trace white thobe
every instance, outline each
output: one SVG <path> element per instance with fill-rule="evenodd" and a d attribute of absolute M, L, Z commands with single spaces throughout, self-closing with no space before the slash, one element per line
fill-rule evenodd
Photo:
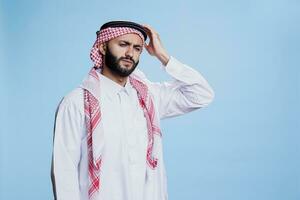
<path fill-rule="evenodd" d="M 148 135 L 146 121 L 143 111 L 138 102 L 137 92 L 128 80 L 124 87 L 118 84 L 99 73 L 101 97 L 100 105 L 102 116 L 105 144 L 102 156 L 102 162 L 100 180 L 100 192 L 97 200 L 163 200 L 167 199 L 167 195 L 166 186 L 161 186 L 164 194 L 163 196 L 154 194 L 158 190 L 152 188 L 156 183 L 151 182 L 147 177 L 147 166 L 146 162 L 147 140 Z M 68 94 L 62 101 L 59 106 L 56 117 L 53 156 L 53 174 L 55 178 L 55 193 L 58 200 L 88 200 L 88 192 L 89 184 L 88 177 L 87 136 L 85 126 L 85 121 L 83 93 L 83 89 L 79 87 Z M 207 82 L 199 72 L 171 57 L 165 68 L 166 72 L 172 76 L 174 80 L 170 82 L 156 83 L 151 82 L 143 75 L 144 80 L 147 84 L 153 96 L 156 111 L 160 119 L 176 116 L 208 105 L 212 100 L 214 96 L 213 91 Z"/>

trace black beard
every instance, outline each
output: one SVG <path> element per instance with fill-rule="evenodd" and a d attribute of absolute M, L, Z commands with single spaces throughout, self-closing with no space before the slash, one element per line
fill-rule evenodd
<path fill-rule="evenodd" d="M 122 77 L 127 77 L 134 71 L 137 66 L 139 62 L 140 61 L 135 62 L 132 58 L 128 57 L 122 57 L 118 59 L 115 55 L 112 54 L 108 47 L 107 46 L 107 50 L 105 56 L 105 64 L 113 73 Z M 132 61 L 132 67 L 129 69 L 121 67 L 120 62 L 122 59 L 126 59 Z"/>

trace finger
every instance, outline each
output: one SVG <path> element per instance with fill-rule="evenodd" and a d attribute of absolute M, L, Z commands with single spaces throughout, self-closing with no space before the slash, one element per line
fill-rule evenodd
<path fill-rule="evenodd" d="M 142 26 L 144 26 L 144 27 L 152 32 L 155 32 L 154 28 L 147 24 L 146 24 Z"/>
<path fill-rule="evenodd" d="M 145 48 L 148 48 L 149 44 L 148 45 L 145 41 L 144 44 Z"/>
<path fill-rule="evenodd" d="M 145 43 L 145 48 L 148 53 L 150 53 L 149 47 L 150 46 Z"/>
<path fill-rule="evenodd" d="M 144 24 L 146 25 L 143 25 L 146 31 L 152 35 L 158 34 L 157 33 L 150 25 Z"/>
<path fill-rule="evenodd" d="M 145 31 L 149 32 L 150 30 L 149 26 L 145 24 L 146 25 L 142 25 L 145 30 Z"/>
<path fill-rule="evenodd" d="M 147 35 L 151 38 L 152 37 L 152 33 L 150 29 L 145 26 L 144 25 L 144 29 Z"/>
<path fill-rule="evenodd" d="M 151 30 L 152 29 L 151 26 L 147 24 L 143 24 L 144 27 Z"/>
<path fill-rule="evenodd" d="M 147 33 L 147 34 L 150 38 L 152 40 L 156 39 L 160 40 L 160 37 L 158 33 L 157 32 L 148 30 Z"/>

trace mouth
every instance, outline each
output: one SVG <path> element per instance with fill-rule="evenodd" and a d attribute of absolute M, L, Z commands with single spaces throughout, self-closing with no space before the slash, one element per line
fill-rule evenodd
<path fill-rule="evenodd" d="M 130 60 L 126 59 L 122 59 L 122 61 L 124 61 L 126 63 L 132 64 L 134 63 Z"/>

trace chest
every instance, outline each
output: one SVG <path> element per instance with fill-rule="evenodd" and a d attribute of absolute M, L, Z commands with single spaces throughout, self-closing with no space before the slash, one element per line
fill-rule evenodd
<path fill-rule="evenodd" d="M 146 118 L 145 118 L 143 109 L 141 108 L 136 91 L 132 91 L 129 93 L 124 92 L 117 93 L 113 95 L 102 94 L 101 97 L 101 103 L 100 103 L 102 115 L 102 120 L 104 129 L 105 139 L 107 150 L 111 149 L 114 151 L 118 152 L 119 147 L 124 146 L 128 149 L 137 150 L 143 152 L 147 147 L 148 135 Z"/>

